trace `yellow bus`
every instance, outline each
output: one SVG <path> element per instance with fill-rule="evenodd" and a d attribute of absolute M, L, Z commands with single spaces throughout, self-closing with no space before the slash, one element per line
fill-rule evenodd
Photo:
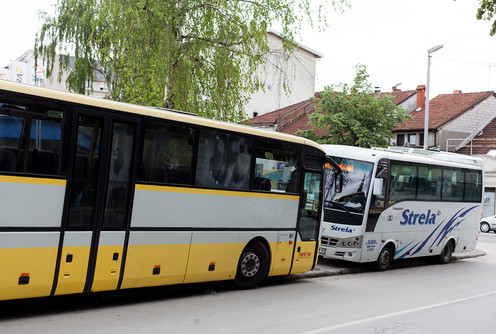
<path fill-rule="evenodd" d="M 0 83 L 0 300 L 71 294 L 84 294 L 100 291 L 231 279 L 238 288 L 255 288 L 265 277 L 305 272 L 315 267 L 318 256 L 322 210 L 322 173 L 325 154 L 317 144 L 301 138 L 220 122 L 178 112 L 115 102 L 4 81 Z M 314 208 L 308 211 L 308 202 Z"/>

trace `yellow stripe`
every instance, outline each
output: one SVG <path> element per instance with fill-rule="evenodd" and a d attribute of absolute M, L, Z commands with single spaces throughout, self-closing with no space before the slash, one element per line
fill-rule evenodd
<path fill-rule="evenodd" d="M 65 186 L 66 184 L 66 180 L 58 179 L 38 178 L 26 177 L 12 176 L 0 175 L 0 182 L 11 183 L 22 183 L 33 184 L 52 185 Z"/>
<path fill-rule="evenodd" d="M 299 196 L 295 195 L 290 195 L 274 193 L 256 193 L 239 191 L 217 190 L 208 189 L 188 188 L 178 187 L 162 186 L 152 185 L 136 184 L 135 189 L 137 190 L 152 191 L 173 192 L 177 193 L 198 194 L 212 195 L 244 197 L 257 198 L 283 199 L 292 200 L 299 200 Z"/>

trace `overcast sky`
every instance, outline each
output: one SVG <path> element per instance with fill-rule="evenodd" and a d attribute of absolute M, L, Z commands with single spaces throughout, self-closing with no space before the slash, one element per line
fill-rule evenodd
<path fill-rule="evenodd" d="M 496 90 L 496 37 L 490 37 L 488 33 L 491 24 L 486 21 L 477 21 L 475 16 L 479 0 L 350 0 L 352 7 L 343 13 L 329 12 L 329 26 L 325 32 L 320 33 L 314 30 L 304 29 L 301 40 L 302 44 L 324 55 L 318 62 L 317 69 L 316 87 L 319 91 L 325 86 L 342 82 L 351 83 L 354 73 L 353 66 L 359 63 L 365 65 L 370 76 L 369 81 L 374 86 L 380 87 L 382 91 L 391 91 L 392 86 L 402 82 L 398 89 L 411 90 L 426 82 L 427 62 L 427 49 L 440 44 L 444 44 L 444 48 L 432 54 L 431 77 L 431 99 L 438 94 L 447 93 L 460 89 L 464 92 L 473 92 Z M 54 0 L 10 0 L 2 3 L 2 17 L 0 21 L 0 66 L 7 66 L 10 59 L 15 59 L 34 45 L 34 37 L 42 23 L 38 19 L 37 11 L 41 9 L 51 12 Z"/>

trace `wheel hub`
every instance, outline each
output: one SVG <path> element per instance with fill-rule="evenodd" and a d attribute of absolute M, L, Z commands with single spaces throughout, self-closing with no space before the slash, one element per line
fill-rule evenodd
<path fill-rule="evenodd" d="M 260 266 L 260 260 L 258 256 L 253 252 L 248 252 L 243 259 L 241 263 L 241 270 L 242 274 L 246 277 L 252 277 L 258 273 Z"/>

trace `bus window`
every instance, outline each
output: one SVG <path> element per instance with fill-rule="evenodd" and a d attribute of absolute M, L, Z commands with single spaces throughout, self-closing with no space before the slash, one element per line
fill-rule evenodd
<path fill-rule="evenodd" d="M 458 169 L 444 169 L 443 172 L 442 198 L 445 201 L 460 201 L 463 199 L 464 179 L 464 174 L 462 170 Z"/>
<path fill-rule="evenodd" d="M 441 200 L 442 176 L 442 169 L 439 167 L 435 167 L 420 166 L 418 169 L 418 189 L 417 200 Z"/>
<path fill-rule="evenodd" d="M 290 144 L 266 140 L 259 140 L 258 145 L 256 158 L 254 190 L 258 190 L 278 192 L 297 192 L 299 173 L 297 169 L 298 163 L 297 157 L 298 155 L 298 146 Z"/>
<path fill-rule="evenodd" d="M 96 194 L 98 183 L 98 177 L 100 165 L 100 159 L 101 137 L 103 126 L 103 119 L 101 118 L 86 116 L 80 116 L 78 122 L 77 145 L 75 158 L 73 165 L 72 182 L 69 201 L 70 205 L 68 217 L 68 230 L 78 230 L 78 229 L 91 230 L 93 227 L 96 205 Z"/>
<path fill-rule="evenodd" d="M 299 230 L 302 240 L 315 240 L 318 236 L 318 229 L 320 225 L 319 215 L 321 192 L 321 174 L 317 172 L 306 172 L 304 178 L 304 202 L 305 204 L 302 208 L 300 216 L 300 223 Z"/>
<path fill-rule="evenodd" d="M 330 176 L 326 175 L 325 179 L 326 185 L 325 187 L 326 191 L 324 201 L 324 205 L 326 209 L 332 208 L 351 212 L 363 214 L 365 209 L 368 194 L 372 177 L 373 163 L 365 162 L 357 160 L 337 157 L 331 157 L 340 167 L 342 171 L 342 189 L 340 193 L 336 192 L 334 188 L 327 183 L 334 182 Z M 332 173 L 332 171 L 327 169 L 326 173 Z"/>
<path fill-rule="evenodd" d="M 481 202 L 482 188 L 482 175 L 481 171 L 465 171 L 465 184 L 464 201 L 475 202 Z"/>
<path fill-rule="evenodd" d="M 162 122 L 155 122 L 147 121 L 144 126 L 145 129 L 143 155 L 141 169 L 139 175 L 140 181 L 175 184 L 191 184 L 193 148 L 195 131 L 192 127 L 184 125 L 175 125 Z"/>
<path fill-rule="evenodd" d="M 4 114 L 0 114 L 0 171 L 15 172 L 17 167 L 17 156 L 22 130 L 23 120 L 22 118 Z M 5 107 L 2 107 L 2 112 L 5 112 Z"/>
<path fill-rule="evenodd" d="M 400 201 L 410 199 L 416 199 L 417 181 L 417 166 L 394 164 L 396 163 L 391 163 L 390 188 L 389 205 L 393 204 Z"/>
<path fill-rule="evenodd" d="M 237 189 L 248 189 L 250 182 L 250 175 L 251 159 L 253 148 L 253 143 L 252 139 L 246 137 L 233 134 L 224 133 L 219 131 L 202 129 L 200 133 L 198 152 L 198 159 L 196 173 L 196 185 L 214 187 Z"/>
<path fill-rule="evenodd" d="M 37 103 L 36 107 L 16 105 L 12 105 L 7 103 L 0 103 L 0 170 L 4 171 L 53 175 L 61 175 L 60 165 L 62 149 L 62 111 L 52 110 L 51 106 L 45 106 Z"/>

